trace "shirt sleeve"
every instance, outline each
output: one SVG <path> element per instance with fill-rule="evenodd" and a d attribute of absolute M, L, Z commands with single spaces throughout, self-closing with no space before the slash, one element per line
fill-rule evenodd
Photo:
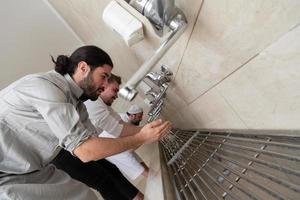
<path fill-rule="evenodd" d="M 109 110 L 106 106 L 101 105 L 101 103 L 97 101 L 86 101 L 85 104 L 91 120 L 97 129 L 102 129 L 102 130 L 97 132 L 101 133 L 103 129 L 104 130 L 108 132 L 114 136 L 118 138 L 121 133 L 123 128 L 123 124 L 119 123 L 119 119 L 114 116 Z"/>
<path fill-rule="evenodd" d="M 91 136 L 95 134 L 96 130 L 91 126 L 86 127 L 89 122 L 87 113 L 85 109 L 80 106 L 74 104 L 74 100 L 60 88 L 49 81 L 41 78 L 34 78 L 30 81 L 28 81 L 21 86 L 15 89 L 18 95 L 22 96 L 23 100 L 39 112 L 48 125 L 51 130 L 58 139 L 59 141 L 59 145 L 72 153 L 74 149 L 82 143 Z"/>
<path fill-rule="evenodd" d="M 116 111 L 115 113 L 115 110 L 110 107 L 109 111 L 110 111 L 111 114 L 119 123 L 124 121 L 122 119 L 120 116 Z"/>

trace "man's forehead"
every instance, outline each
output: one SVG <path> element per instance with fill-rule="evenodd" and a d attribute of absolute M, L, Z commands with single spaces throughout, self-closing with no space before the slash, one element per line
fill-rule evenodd
<path fill-rule="evenodd" d="M 114 80 L 109 83 L 110 84 L 114 86 L 119 88 L 119 83 L 115 80 Z"/>
<path fill-rule="evenodd" d="M 104 73 L 105 76 L 110 77 L 111 75 L 111 69 L 106 67 L 98 67 L 94 69 L 93 72 L 93 73 L 97 73 L 99 76 L 100 74 L 103 75 Z"/>
<path fill-rule="evenodd" d="M 111 81 L 113 82 L 108 82 L 105 87 L 108 88 L 115 89 L 119 90 L 119 84 L 115 81 Z"/>

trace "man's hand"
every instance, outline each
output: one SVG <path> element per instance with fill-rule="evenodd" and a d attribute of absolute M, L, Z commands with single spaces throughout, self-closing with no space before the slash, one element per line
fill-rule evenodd
<path fill-rule="evenodd" d="M 84 162 L 89 162 L 94 160 L 98 160 L 130 149 L 134 149 L 138 147 L 143 144 L 150 143 L 157 141 L 163 137 L 168 133 L 171 128 L 171 123 L 167 121 L 163 123 L 161 120 L 156 120 L 146 125 L 142 128 L 140 132 L 134 135 L 120 138 L 109 138 L 91 137 L 86 140 L 77 147 L 75 148 L 73 152 L 78 158 Z"/>
<path fill-rule="evenodd" d="M 167 121 L 163 123 L 161 119 L 158 119 L 144 126 L 138 134 L 142 139 L 144 142 L 144 144 L 151 143 L 159 140 L 169 133 L 169 132 L 171 128 L 171 123 L 168 121 Z"/>

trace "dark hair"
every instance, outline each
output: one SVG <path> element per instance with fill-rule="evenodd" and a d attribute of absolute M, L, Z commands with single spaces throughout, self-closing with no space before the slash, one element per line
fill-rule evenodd
<path fill-rule="evenodd" d="M 83 61 L 87 63 L 91 68 L 92 72 L 95 68 L 103 66 L 105 64 L 109 65 L 113 68 L 113 64 L 111 59 L 109 55 L 104 51 L 98 47 L 94 46 L 82 46 L 73 52 L 71 56 L 69 57 L 65 55 L 59 55 L 55 61 L 53 57 L 51 56 L 52 61 L 55 65 L 55 71 L 61 74 L 62 75 L 64 75 L 68 73 L 69 75 L 73 75 L 76 69 L 79 62 Z"/>
<path fill-rule="evenodd" d="M 120 86 L 122 82 L 121 81 L 121 77 L 111 73 L 111 75 L 108 80 L 108 83 L 112 83 L 114 81 L 118 83 Z"/>

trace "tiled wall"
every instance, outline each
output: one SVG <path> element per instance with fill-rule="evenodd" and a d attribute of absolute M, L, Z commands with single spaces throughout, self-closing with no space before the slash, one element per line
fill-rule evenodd
<path fill-rule="evenodd" d="M 187 30 L 159 62 L 156 69 L 162 64 L 167 65 L 175 74 L 172 87 L 168 91 L 167 102 L 163 113 L 165 117 L 173 122 L 174 126 L 182 128 L 259 129 L 299 129 L 300 107 L 299 99 L 300 91 L 300 0 L 275 1 L 271 0 L 255 0 L 251 1 L 241 0 L 177 0 L 177 4 L 187 16 L 188 24 Z M 48 0 L 50 2 L 86 44 L 95 44 L 108 51 L 114 60 L 115 66 L 114 72 L 123 76 L 124 80 L 128 80 L 138 68 L 154 51 L 158 47 L 160 40 L 156 37 L 147 22 L 145 27 L 146 35 L 145 40 L 131 47 L 127 47 L 123 40 L 105 25 L 101 18 L 102 12 L 109 0 L 96 1 L 98 0 L 82 1 L 70 0 L 66 1 Z M 119 99 L 114 107 L 122 112 L 130 104 Z M 143 99 L 139 97 L 134 101 L 143 104 Z M 143 17 L 137 16 L 144 21 Z"/>

